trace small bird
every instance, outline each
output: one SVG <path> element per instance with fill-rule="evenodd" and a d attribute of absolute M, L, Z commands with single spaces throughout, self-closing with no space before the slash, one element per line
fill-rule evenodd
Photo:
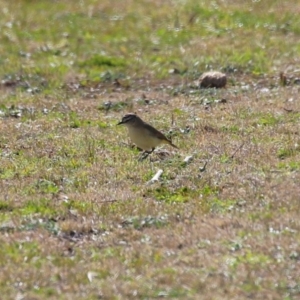
<path fill-rule="evenodd" d="M 177 149 L 179 148 L 170 141 L 165 135 L 153 127 L 149 124 L 145 122 L 139 117 L 135 114 L 131 113 L 127 113 L 122 119 L 123 120 L 116 125 L 124 124 L 128 129 L 129 135 L 133 143 L 139 148 L 140 148 L 149 154 L 153 152 L 155 148 L 161 144 L 168 144 Z"/>

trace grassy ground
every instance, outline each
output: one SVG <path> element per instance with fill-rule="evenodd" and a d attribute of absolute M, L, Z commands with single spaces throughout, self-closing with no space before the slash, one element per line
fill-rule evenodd
<path fill-rule="evenodd" d="M 2 15 L 0 21 L 0 248 L 0 287 L 2 299 L 155 299 L 300 299 L 300 141 L 299 134 L 300 106 L 299 100 L 300 10 L 299 1 L 158 1 L 98 1 L 94 0 L 78 1 L 8 1 L 0 0 Z M 170 136 L 180 151 L 165 147 L 156 151 L 148 160 L 138 162 L 138 151 L 131 147 L 125 128 L 115 126 L 124 114 L 133 111 Z M 219 90 L 199 90 L 194 82 L 203 72 L 212 69 L 227 72 L 228 88 Z M 164 171 L 158 183 L 146 184 L 160 168 Z M 281 71 L 286 73 L 288 83 L 278 80 Z M 189 164 L 183 161 L 188 155 L 193 157 Z"/>

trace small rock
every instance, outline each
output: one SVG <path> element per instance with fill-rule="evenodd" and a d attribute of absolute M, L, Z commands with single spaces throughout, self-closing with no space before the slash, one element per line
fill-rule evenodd
<path fill-rule="evenodd" d="M 209 72 L 203 73 L 199 79 L 199 84 L 200 88 L 221 88 L 225 87 L 227 82 L 227 78 L 226 74 L 216 71 L 211 71 Z"/>

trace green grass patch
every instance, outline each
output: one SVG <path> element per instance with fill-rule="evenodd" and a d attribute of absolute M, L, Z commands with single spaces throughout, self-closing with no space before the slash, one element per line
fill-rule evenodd
<path fill-rule="evenodd" d="M 51 204 L 51 200 L 43 198 L 42 199 L 36 200 L 32 200 L 25 203 L 21 209 L 21 213 L 24 215 L 39 214 L 42 216 L 49 217 L 56 215 L 55 207 L 52 205 Z"/>
<path fill-rule="evenodd" d="M 281 169 L 287 169 L 291 171 L 295 171 L 300 169 L 300 162 L 298 161 L 291 161 L 289 162 L 281 162 L 278 164 L 278 168 Z M 286 157 L 286 153 L 284 151 L 283 156 L 281 155 L 280 156 L 279 158 L 284 159 Z M 279 154 L 280 154 L 282 153 L 280 151 Z"/>
<path fill-rule="evenodd" d="M 226 199 L 227 200 L 223 199 L 214 198 L 209 201 L 210 210 L 213 212 L 223 213 L 227 211 L 233 210 L 237 202 L 236 200 Z"/>
<path fill-rule="evenodd" d="M 100 55 L 95 55 L 90 58 L 86 60 L 79 63 L 80 66 L 83 67 L 121 67 L 125 66 L 125 62 L 123 59 L 119 58 L 108 57 Z"/>
<path fill-rule="evenodd" d="M 267 113 L 268 114 L 265 114 L 258 119 L 257 124 L 264 126 L 273 126 L 277 124 L 281 121 L 281 118 L 279 117 L 277 117 L 271 114 Z"/>
<path fill-rule="evenodd" d="M 174 203 L 172 202 L 179 203 L 183 203 L 199 197 L 199 191 L 195 191 L 190 189 L 186 187 L 181 188 L 174 191 L 169 190 L 167 187 L 156 188 L 153 194 L 156 200 L 161 201 L 163 201 L 169 203 Z"/>
<path fill-rule="evenodd" d="M 0 211 L 3 212 L 8 212 L 13 210 L 14 208 L 15 207 L 11 204 L 13 203 L 7 202 L 9 201 L 0 200 Z"/>
<path fill-rule="evenodd" d="M 281 159 L 283 159 L 287 158 L 292 157 L 298 154 L 300 150 L 300 147 L 297 146 L 293 148 L 282 148 L 277 151 L 277 157 Z"/>

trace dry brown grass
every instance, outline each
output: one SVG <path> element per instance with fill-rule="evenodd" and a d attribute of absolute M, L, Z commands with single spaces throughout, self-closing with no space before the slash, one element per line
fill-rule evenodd
<path fill-rule="evenodd" d="M 24 1 L 9 2 L 0 0 L 3 13 L 0 23 L 0 77 L 0 281 L 1 299 L 232 299 L 300 299 L 299 196 L 300 192 L 299 75 L 298 18 L 293 15 L 299 10 L 299 2 L 261 1 L 202 1 L 200 5 L 193 1 L 124 1 L 118 5 L 111 1 L 57 1 L 51 8 L 48 1 Z M 126 112 L 134 112 L 171 137 L 180 150 L 164 146 L 143 162 L 138 161 L 139 152 L 131 145 L 126 129 L 115 126 Z M 196 88 L 193 83 L 203 72 L 211 69 L 222 70 L 228 75 L 227 87 L 219 90 Z M 152 184 L 146 184 L 160 168 L 163 172 L 160 180 Z M 280 81 L 280 71 L 288 77 L 285 86 Z M 188 155 L 193 157 L 188 163 L 183 162 Z"/>
<path fill-rule="evenodd" d="M 298 103 L 286 99 L 297 99 L 298 87 L 277 88 L 264 93 L 264 87 L 238 93 L 231 87 L 211 94 L 172 97 L 163 91 L 122 91 L 105 93 L 90 100 L 75 96 L 67 103 L 68 109 L 76 113 L 76 119 L 104 123 L 106 127 L 87 125 L 71 128 L 70 114 L 46 122 L 46 116 L 40 115 L 21 123 L 18 118 L 1 119 L 2 143 L 2 171 L 15 165 L 15 174 L 7 180 L 1 180 L 2 197 L 11 205 L 10 221 L 2 231 L 1 238 L 6 259 L 1 264 L 1 282 L 7 282 L 2 287 L 8 297 L 23 296 L 27 299 L 54 298 L 68 299 L 97 298 L 153 298 L 164 295 L 168 298 L 235 299 L 251 298 L 281 299 L 286 295 L 298 295 L 299 225 L 299 154 Z M 166 160 L 160 160 L 155 152 L 150 161 L 138 162 L 136 153 L 127 146 L 126 130 L 114 127 L 124 112 L 101 112 L 97 108 L 109 100 L 116 102 L 132 102 L 130 109 L 162 129 L 170 128 L 172 111 L 174 115 L 173 131 L 176 135 L 173 140 L 181 147 L 179 152 L 170 152 Z M 30 200 L 40 201 L 41 197 L 46 198 L 49 211 L 42 211 L 36 215 L 22 215 Z M 61 190 L 50 193 L 39 190 L 36 185 L 42 179 L 54 182 Z M 159 167 L 163 169 L 163 182 L 148 186 L 147 182 Z M 201 103 L 205 97 L 226 100 L 205 105 Z M 195 159 L 184 167 L 182 161 L 189 154 Z M 182 198 L 174 196 L 181 187 L 187 187 Z M 280 149 L 292 150 L 287 157 L 279 155 Z M 148 104 L 134 101 L 143 94 Z M 45 102 L 35 102 L 35 109 L 44 108 Z M 191 130 L 186 135 L 179 132 L 188 126 Z M 54 230 L 43 225 L 53 221 Z M 37 159 L 36 164 L 25 163 L 31 158 Z M 208 160 L 205 172 L 198 170 Z M 23 156 L 24 160 L 18 160 L 16 152 Z"/>

